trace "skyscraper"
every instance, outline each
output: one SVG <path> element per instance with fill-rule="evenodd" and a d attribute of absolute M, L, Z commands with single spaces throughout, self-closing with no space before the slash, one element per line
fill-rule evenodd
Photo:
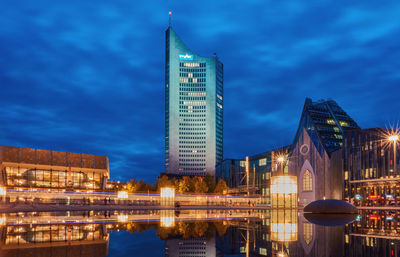
<path fill-rule="evenodd" d="M 172 28 L 171 22 L 166 32 L 165 101 L 165 170 L 166 174 L 195 175 L 215 174 L 215 167 L 223 158 L 223 65 L 215 54 L 211 57 L 203 57 L 196 54 L 187 47 L 180 39 Z"/>

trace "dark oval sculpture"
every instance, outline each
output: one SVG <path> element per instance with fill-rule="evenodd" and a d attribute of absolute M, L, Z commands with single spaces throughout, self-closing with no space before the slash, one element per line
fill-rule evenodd
<path fill-rule="evenodd" d="M 319 200 L 312 202 L 305 207 L 304 207 L 303 211 L 306 213 L 332 214 L 348 214 L 357 213 L 357 208 L 353 205 L 347 202 L 341 200 L 331 199 L 327 199 L 325 200 Z"/>
<path fill-rule="evenodd" d="M 327 226 L 342 226 L 351 223 L 355 220 L 356 216 L 356 214 L 328 214 L 308 213 L 304 213 L 304 217 L 311 223 L 318 225 Z"/>

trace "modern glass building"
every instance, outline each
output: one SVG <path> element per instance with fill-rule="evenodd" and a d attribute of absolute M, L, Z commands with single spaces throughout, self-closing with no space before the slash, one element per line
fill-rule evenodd
<path fill-rule="evenodd" d="M 187 47 L 177 35 L 170 25 L 166 31 L 165 88 L 165 170 L 166 174 L 187 175 L 196 175 L 215 174 L 215 167 L 223 158 L 223 65 L 215 54 L 211 57 L 203 57 L 196 54 Z"/>
<path fill-rule="evenodd" d="M 284 146 L 286 147 L 279 148 L 252 156 L 241 159 L 226 159 L 216 166 L 216 179 L 223 179 L 231 189 L 229 193 L 242 194 L 249 192 L 251 194 L 258 194 L 262 196 L 261 204 L 270 204 L 270 187 L 271 177 L 288 173 L 287 161 L 279 162 L 278 160 L 280 157 L 286 160 L 291 146 Z"/>
<path fill-rule="evenodd" d="M 343 151 L 344 190 L 342 195 L 352 203 L 358 206 L 372 206 L 376 207 L 383 206 L 399 206 L 400 198 L 400 180 L 398 144 L 397 141 L 391 141 L 390 138 L 392 132 L 388 130 L 380 128 L 375 128 L 371 129 L 356 129 L 345 132 Z"/>
<path fill-rule="evenodd" d="M 9 189 L 63 189 L 89 191 L 104 190 L 109 176 L 109 165 L 107 157 L 95 155 L 44 150 L 18 147 L 0 146 L 0 185 Z"/>

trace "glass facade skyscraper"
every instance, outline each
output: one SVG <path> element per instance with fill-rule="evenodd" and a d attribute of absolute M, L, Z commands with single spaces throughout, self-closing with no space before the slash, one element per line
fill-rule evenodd
<path fill-rule="evenodd" d="M 165 88 L 165 170 L 166 174 L 189 175 L 196 175 L 215 174 L 215 166 L 222 161 L 223 157 L 223 65 L 215 55 L 211 57 L 201 57 L 186 47 L 170 25 L 166 31 Z"/>

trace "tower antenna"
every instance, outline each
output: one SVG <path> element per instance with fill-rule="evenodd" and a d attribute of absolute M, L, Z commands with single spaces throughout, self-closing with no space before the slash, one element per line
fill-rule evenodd
<path fill-rule="evenodd" d="M 171 16 L 172 12 L 170 10 L 169 12 L 169 27 L 171 27 Z"/>

